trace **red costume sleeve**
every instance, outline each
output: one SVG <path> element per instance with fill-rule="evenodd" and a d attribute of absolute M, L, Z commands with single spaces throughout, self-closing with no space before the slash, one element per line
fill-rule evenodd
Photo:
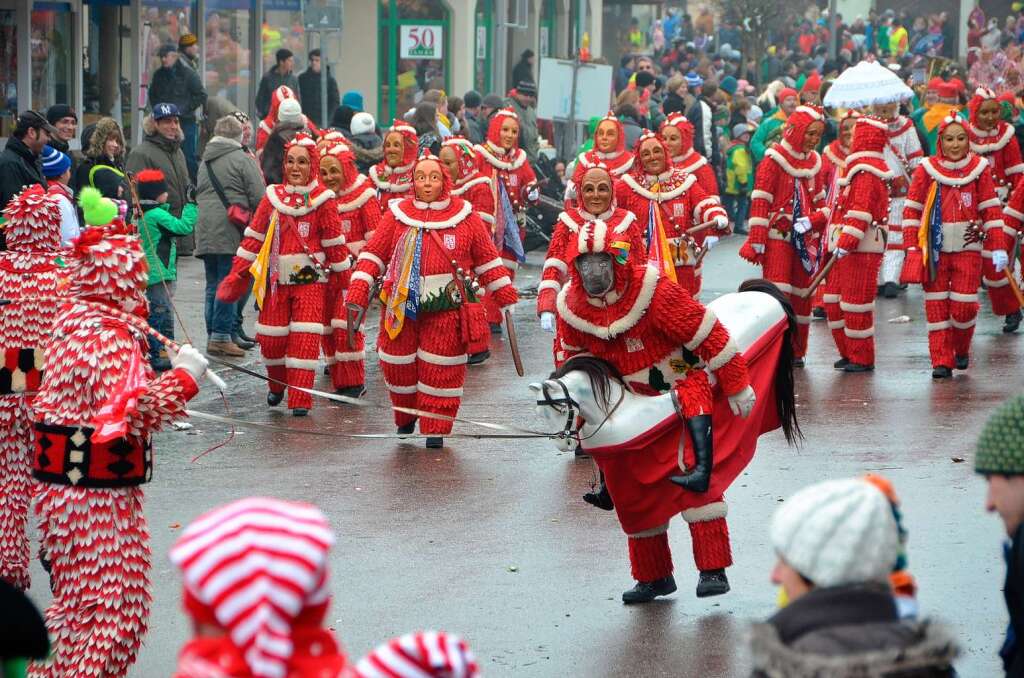
<path fill-rule="evenodd" d="M 995 191 L 995 185 L 991 171 L 987 170 L 981 173 L 977 180 L 977 201 L 979 217 L 982 221 L 982 225 L 985 235 L 984 247 L 986 251 L 1002 250 L 1008 252 L 1011 247 L 1003 227 L 1001 203 Z"/>
<path fill-rule="evenodd" d="M 1004 172 L 1012 190 L 1016 188 L 1021 182 L 1021 177 L 1024 176 L 1024 160 L 1016 137 L 1011 137 L 1003 150 L 1004 154 Z"/>
<path fill-rule="evenodd" d="M 1010 195 L 1006 206 L 1003 212 L 1003 219 L 1006 226 L 1016 231 L 1021 231 L 1024 226 L 1024 182 L 1020 182 Z"/>
<path fill-rule="evenodd" d="M 923 166 L 919 166 L 914 172 L 903 210 L 903 234 L 904 250 L 918 250 L 918 232 L 924 206 L 932 180 L 925 170 Z"/>
<path fill-rule="evenodd" d="M 261 200 L 249 224 L 244 232 L 243 237 L 234 257 L 231 271 L 218 286 L 217 295 L 218 300 L 229 303 L 236 301 L 248 290 L 250 277 L 249 268 L 256 259 L 266 237 L 266 234 L 274 209 L 265 195 Z"/>
<path fill-rule="evenodd" d="M 812 197 L 812 210 L 809 215 L 813 230 L 820 235 L 826 229 L 830 216 L 830 210 L 826 202 L 826 193 L 823 173 L 820 170 L 811 180 L 808 188 L 808 192 Z"/>
<path fill-rule="evenodd" d="M 841 234 L 836 246 L 848 252 L 856 251 L 868 228 L 877 221 L 878 203 L 884 206 L 885 202 L 878 199 L 884 194 L 885 188 L 880 179 L 868 172 L 862 170 L 854 176 L 844 197 L 844 209 L 837 225 L 841 226 Z"/>
<path fill-rule="evenodd" d="M 751 194 L 750 213 L 748 221 L 749 227 L 748 244 L 759 244 L 766 245 L 768 240 L 769 215 L 771 207 L 774 201 L 774 193 L 781 170 L 773 159 L 766 157 L 758 166 L 755 177 L 754 189 Z"/>
<path fill-rule="evenodd" d="M 319 222 L 320 244 L 325 254 L 331 274 L 331 278 L 336 278 L 351 267 L 351 256 L 346 244 L 346 239 L 343 232 L 341 219 L 337 209 L 335 201 L 332 199 L 327 201 L 317 208 L 317 218 Z"/>
<path fill-rule="evenodd" d="M 666 279 L 659 281 L 649 312 L 658 330 L 668 336 L 705 361 L 709 369 L 716 377 L 725 395 L 731 396 L 745 389 L 749 384 L 745 360 L 712 310 L 705 307 L 695 300 L 682 288 Z"/>
<path fill-rule="evenodd" d="M 556 296 L 563 286 L 568 274 L 568 265 L 565 259 L 565 250 L 570 231 L 559 219 L 554 225 L 551 239 L 543 266 L 541 280 L 538 286 L 537 311 L 538 316 L 542 313 L 547 312 L 556 313 Z"/>
<path fill-rule="evenodd" d="M 372 238 L 366 244 L 358 256 L 354 270 L 351 276 L 346 298 L 346 302 L 356 304 L 364 309 L 368 306 L 370 289 L 375 279 L 383 274 L 387 267 L 387 262 L 390 258 L 396 221 L 393 215 L 389 212 L 382 219 Z"/>
<path fill-rule="evenodd" d="M 470 251 L 473 268 L 478 280 L 499 307 L 504 308 L 516 303 L 518 297 L 516 289 L 512 284 L 510 271 L 502 265 L 500 256 L 493 243 L 490 231 L 474 212 L 464 222 L 472 236 Z"/>
<path fill-rule="evenodd" d="M 371 198 L 359 209 L 359 213 L 362 230 L 359 240 L 350 245 L 350 251 L 357 255 L 365 245 L 374 235 L 383 217 L 380 204 L 376 199 Z"/>

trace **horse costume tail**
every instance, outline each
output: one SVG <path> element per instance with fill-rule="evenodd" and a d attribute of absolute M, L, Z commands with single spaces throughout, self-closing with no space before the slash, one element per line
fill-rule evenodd
<path fill-rule="evenodd" d="M 770 295 L 780 304 L 786 316 L 788 325 L 776 368 L 774 382 L 777 413 L 787 442 L 791 445 L 799 443 L 804 437 L 797 419 L 793 370 L 794 352 L 792 339 L 797 331 L 797 321 L 795 312 L 786 295 L 779 290 L 773 283 L 763 279 L 751 279 L 743 282 L 738 289 L 739 292 L 760 292 Z"/>

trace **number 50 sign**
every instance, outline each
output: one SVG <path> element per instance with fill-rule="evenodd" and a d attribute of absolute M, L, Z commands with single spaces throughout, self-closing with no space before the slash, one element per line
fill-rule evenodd
<path fill-rule="evenodd" d="M 439 25 L 400 25 L 400 51 L 399 58 L 406 59 L 443 59 L 443 27 Z"/>

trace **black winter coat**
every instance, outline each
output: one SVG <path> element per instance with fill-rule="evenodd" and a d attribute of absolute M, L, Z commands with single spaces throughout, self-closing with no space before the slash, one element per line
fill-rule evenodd
<path fill-rule="evenodd" d="M 1006 640 L 1000 652 L 1008 678 L 1024 678 L 1024 616 L 1024 524 L 1018 528 L 1006 553 L 1007 571 L 1004 589 L 1004 596 L 1009 614 L 1010 624 Z"/>
<path fill-rule="evenodd" d="M 300 104 L 303 112 L 318 127 L 322 129 L 325 125 L 321 116 L 321 74 L 308 69 L 298 75 Z M 327 108 L 329 119 L 339 106 L 340 100 L 337 82 L 328 67 L 327 76 Z"/>
<path fill-rule="evenodd" d="M 197 73 L 179 59 L 171 68 L 160 67 L 153 75 L 149 90 L 149 105 L 151 109 L 156 105 L 162 103 L 173 103 L 178 107 L 181 120 L 186 121 L 195 121 L 195 113 L 196 109 L 205 105 L 207 98 L 207 94 Z"/>
<path fill-rule="evenodd" d="M 42 173 L 40 159 L 25 144 L 22 140 L 12 136 L 8 141 L 4 150 L 0 155 L 0 210 L 2 210 L 12 198 L 26 187 L 35 184 L 40 184 L 43 188 L 47 188 L 47 183 Z"/>

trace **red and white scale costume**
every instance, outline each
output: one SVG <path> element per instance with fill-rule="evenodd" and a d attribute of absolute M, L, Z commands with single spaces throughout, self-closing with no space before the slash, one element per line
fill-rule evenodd
<path fill-rule="evenodd" d="M 335 202 L 346 247 L 352 256 L 357 256 L 365 244 L 373 235 L 381 219 L 381 214 L 375 188 L 365 175 L 359 174 L 351 148 L 341 141 L 327 140 L 321 148 L 320 156 L 331 155 L 341 163 L 346 183 L 336 195 Z M 323 352 L 330 371 L 333 385 L 337 390 L 363 385 L 365 380 L 365 339 L 361 330 L 354 334 L 355 347 L 348 346 L 347 314 L 344 303 L 344 294 L 349 284 L 351 270 L 344 270 L 328 284 L 324 314 Z"/>
<path fill-rule="evenodd" d="M 623 265 L 614 259 L 614 287 L 600 299 L 587 294 L 572 263 L 581 254 L 606 252 L 613 238 L 604 221 L 582 222 L 576 237 L 569 239 L 566 255 L 571 278 L 557 295 L 558 331 L 568 358 L 587 353 L 611 363 L 624 378 L 628 390 L 643 395 L 656 395 L 675 389 L 685 418 L 712 413 L 712 388 L 705 367 L 713 374 L 722 393 L 730 396 L 750 389 L 745 360 L 713 312 L 694 300 L 684 288 L 662 275 L 657 266 L 642 263 L 644 258 L 631 255 Z M 623 528 L 627 534 L 633 578 L 640 582 L 652 582 L 672 575 L 673 568 L 667 533 L 669 516 L 680 510 L 690 529 L 695 563 L 700 572 L 724 569 L 732 564 L 724 498 L 726 475 L 714 472 L 708 493 L 691 493 L 669 482 L 645 485 L 645 491 L 669 497 L 668 502 L 651 499 L 647 506 L 672 506 L 670 515 L 657 511 L 625 516 L 618 505 L 616 469 L 600 462 Z M 632 457 L 617 463 L 651 463 Z M 623 499 L 623 505 L 634 504 L 635 495 Z"/>
<path fill-rule="evenodd" d="M 890 184 L 888 227 L 889 237 L 877 281 L 878 286 L 889 282 L 898 283 L 904 260 L 904 245 L 902 237 L 902 222 L 905 199 L 914 172 L 924 157 L 924 153 L 913 120 L 901 115 L 888 123 L 889 138 L 883 152 L 889 169 L 895 174 Z"/>
<path fill-rule="evenodd" d="M 889 207 L 888 203 L 889 187 L 896 174 L 890 169 L 883 151 L 888 139 L 888 125 L 884 120 L 863 115 L 856 120 L 850 152 L 845 159 L 845 171 L 837 183 L 836 207 L 828 228 L 828 249 L 834 257 L 839 249 L 845 252 L 829 273 L 824 300 L 829 326 L 841 357 L 859 365 L 873 366 L 875 361 L 874 338 L 874 301 L 877 294 L 877 278 L 888 236 Z"/>
<path fill-rule="evenodd" d="M 394 167 L 390 166 L 385 159 L 370 168 L 369 173 L 369 178 L 377 190 L 377 197 L 382 214 L 387 212 L 391 204 L 408 196 L 413 186 L 412 170 L 418 155 L 418 137 L 414 127 L 400 119 L 395 119 L 392 125 L 385 133 L 385 141 L 391 134 L 400 134 L 403 141 L 403 154 L 400 166 Z"/>
<path fill-rule="evenodd" d="M 751 199 L 748 237 L 739 254 L 747 260 L 762 266 L 763 277 L 773 283 L 789 298 L 797 317 L 798 328 L 793 338 L 795 358 L 802 359 L 806 353 L 811 313 L 812 299 L 803 297 L 813 278 L 813 271 L 809 272 L 803 266 L 793 243 L 793 238 L 800 238 L 811 248 L 819 243 L 830 213 L 825 201 L 825 192 L 821 173 L 822 157 L 815 151 L 802 152 L 805 132 L 810 125 L 825 120 L 821 109 L 809 106 L 800 106 L 790 115 L 781 141 L 772 145 L 757 168 Z M 793 226 L 794 192 L 801 191 L 802 216 L 809 217 L 812 229 L 804 235 L 795 234 Z M 753 245 L 764 246 L 764 254 L 758 254 Z"/>
<path fill-rule="evenodd" d="M 717 197 L 707 194 L 702 187 L 697 175 L 671 166 L 659 176 L 648 175 L 638 159 L 632 172 L 624 176 L 616 195 L 619 204 L 633 213 L 645 237 L 646 250 L 650 258 L 658 254 L 656 245 L 651 242 L 652 207 L 657 207 L 672 261 L 664 264 L 674 266 L 677 281 L 694 299 L 699 295 L 702 285 L 702 271 L 698 248 L 702 248 L 707 238 L 728 228 L 728 218 Z M 649 131 L 641 136 L 634 148 L 634 155 L 638 157 L 644 142 L 654 141 L 662 146 L 667 161 L 669 153 L 662 140 Z M 718 219 L 719 224 L 687 236 L 686 231 L 692 226 Z"/>
<path fill-rule="evenodd" d="M 271 96 L 271 102 L 268 114 L 260 123 L 257 130 L 255 149 L 257 154 L 261 154 L 264 147 L 278 122 L 278 110 L 282 102 L 286 99 L 297 99 L 295 93 L 288 87 L 283 85 L 275 89 Z M 307 116 L 302 115 L 305 128 L 316 135 L 319 131 L 316 126 Z"/>
<path fill-rule="evenodd" d="M 991 261 L 993 251 L 1008 252 L 1011 244 L 1004 230 L 1001 206 L 987 161 L 970 151 L 959 161 L 948 160 L 942 152 L 941 135 L 950 124 L 958 124 L 967 129 L 967 122 L 956 113 L 945 118 L 939 126 L 938 153 L 924 160 L 915 172 L 905 206 L 903 224 L 907 254 L 903 275 L 905 282 L 921 283 L 924 289 L 930 357 L 933 367 L 954 367 L 956 357 L 968 358 L 979 307 L 978 296 L 984 259 Z M 935 279 L 929 280 L 918 238 L 924 211 L 932 184 L 937 184 L 941 197 L 942 241 Z M 971 232 L 980 230 L 980 239 L 971 238 Z"/>
<path fill-rule="evenodd" d="M 30 545 L 26 529 L 30 507 L 32 455 L 35 445 L 31 402 L 41 383 L 44 351 L 52 336 L 51 331 L 59 310 L 57 304 L 26 299 L 4 308 L 0 313 L 0 348 L 4 362 L 0 368 L 0 517 L 0 578 L 23 591 L 29 588 Z M 60 279 L 68 274 L 59 267 L 61 214 L 57 198 L 46 194 L 38 185 L 33 185 L 14 197 L 4 209 L 6 242 L 6 251 L 0 253 L 0 298 L 14 300 L 26 297 L 53 297 L 67 293 Z"/>
<path fill-rule="evenodd" d="M 309 184 L 302 186 L 274 184 L 269 186 L 244 234 L 234 260 L 232 270 L 219 287 L 217 297 L 229 302 L 239 299 L 249 284 L 250 268 L 262 249 L 272 220 L 276 222 L 270 250 L 266 295 L 255 327 L 262 356 L 269 377 L 277 381 L 269 384 L 270 393 L 283 394 L 286 385 L 312 389 L 318 365 L 323 335 L 332 329 L 325 326 L 327 283 L 341 288 L 341 275 L 351 267 L 351 256 L 346 246 L 334 193 L 320 183 L 316 145 L 310 137 L 300 133 L 286 148 L 286 155 L 293 146 L 305 148 L 310 160 Z M 309 410 L 312 405 L 311 394 L 288 388 L 288 408 Z"/>
<path fill-rule="evenodd" d="M 576 193 L 578 189 L 577 176 L 582 176 L 580 172 L 591 168 L 600 166 L 608 170 L 614 179 L 620 179 L 631 170 L 635 162 L 635 155 L 624 147 L 626 138 L 624 128 L 621 121 L 610 111 L 605 117 L 601 118 L 595 129 L 593 140 L 594 147 L 578 155 L 573 168 L 572 177 L 566 186 L 565 197 L 565 206 L 568 208 L 576 205 Z M 617 146 L 613 151 L 605 152 L 597 150 L 597 133 L 601 125 L 613 124 L 617 131 Z"/>
<path fill-rule="evenodd" d="M 458 157 L 460 166 L 460 177 L 453 182 L 452 195 L 463 199 L 470 203 L 488 230 L 493 229 L 495 208 L 495 196 L 491 180 L 480 172 L 478 155 L 473 144 L 463 137 L 451 137 L 442 142 L 442 147 L 451 147 Z M 467 347 L 468 355 L 474 355 L 489 350 L 490 334 L 487 324 L 487 317 L 484 302 L 469 303 L 470 322 L 474 323 L 473 339 Z M 486 299 L 486 288 L 480 287 L 478 295 Z"/>
<path fill-rule="evenodd" d="M 1024 163 L 1015 133 L 1015 127 L 1004 120 L 998 120 L 994 129 L 985 132 L 977 126 L 978 109 L 985 101 L 994 100 L 998 101 L 994 92 L 988 88 L 978 87 L 969 104 L 971 123 L 969 131 L 971 151 L 988 161 L 997 194 L 1005 208 L 1006 233 L 1009 239 L 1009 256 L 1013 256 L 1014 245 L 1017 241 L 1021 220 L 1021 200 L 1012 201 L 1011 197 L 1023 183 L 1021 179 L 1024 175 Z M 996 273 L 989 258 L 983 262 L 983 282 L 987 290 L 993 311 L 996 315 L 1005 316 L 1020 310 L 1020 305 L 1013 292 L 1008 279 L 1003 273 Z"/>
<path fill-rule="evenodd" d="M 383 376 L 393 405 L 455 417 L 459 408 L 466 374 L 467 350 L 476 326 L 470 322 L 464 293 L 469 294 L 457 271 L 473 273 L 497 306 L 504 308 L 516 303 L 517 293 L 487 231 L 471 203 L 451 195 L 451 179 L 443 170 L 444 186 L 438 199 L 430 204 L 411 197 L 392 204 L 374 236 L 360 252 L 346 300 L 366 310 L 375 278 L 384 277 L 382 292 L 386 307 L 381 320 L 377 348 Z M 418 267 L 418 307 L 414 320 L 409 313 L 403 320 L 389 327 L 389 303 L 401 298 L 399 277 L 406 264 L 402 247 L 411 240 L 420 242 L 415 252 Z M 438 436 L 451 432 L 452 422 L 433 418 L 421 418 L 419 425 L 422 434 Z M 396 411 L 394 415 L 397 427 L 412 425 L 417 417 Z M 439 160 L 428 156 L 418 162 Z"/>
<path fill-rule="evenodd" d="M 43 383 L 33 402 L 36 440 L 32 471 L 39 482 L 35 499 L 43 558 L 49 561 L 53 599 L 45 614 L 53 650 L 48 662 L 31 666 L 32 677 L 124 676 L 135 659 L 148 626 L 151 603 L 149 584 L 151 554 L 141 486 L 151 480 L 153 460 L 151 434 L 182 416 L 187 402 L 199 391 L 195 378 L 185 368 L 177 367 L 157 376 L 149 366 L 147 336 L 121 314 L 133 314 L 144 324 L 148 309 L 145 295 L 148 267 L 140 241 L 117 222 L 108 227 L 88 227 L 72 248 L 70 297 L 95 304 L 69 303 L 62 308 L 45 353 Z M 112 422 L 117 424 L 110 440 L 101 440 Z"/>

